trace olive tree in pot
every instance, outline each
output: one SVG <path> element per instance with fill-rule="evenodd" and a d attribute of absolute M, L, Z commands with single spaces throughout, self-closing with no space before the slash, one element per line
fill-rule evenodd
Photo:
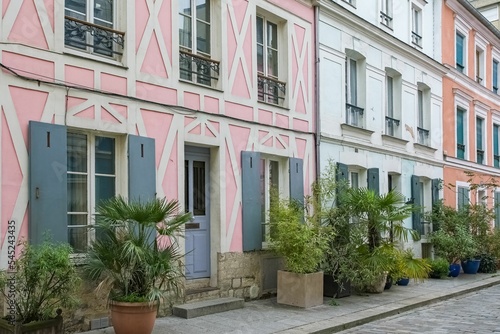
<path fill-rule="evenodd" d="M 39 245 L 33 245 L 21 241 L 17 246 L 22 249 L 18 258 L 13 261 L 9 269 L 0 272 L 0 289 L 6 302 L 8 316 L 0 320 L 0 333 L 53 333 L 60 334 L 64 333 L 62 313 L 62 309 L 69 310 L 79 304 L 74 294 L 80 283 L 80 278 L 70 258 L 73 249 L 67 244 L 56 244 L 47 240 Z"/>
<path fill-rule="evenodd" d="M 95 227 L 96 239 L 91 245 L 87 257 L 87 261 L 84 268 L 90 279 L 99 282 L 97 289 L 107 291 L 111 314 L 111 318 L 116 334 L 151 333 L 153 328 L 159 303 L 170 294 L 177 294 L 183 277 L 183 269 L 180 263 L 182 256 L 178 249 L 175 237 L 181 233 L 183 224 L 192 216 L 188 213 L 179 213 L 179 201 L 156 198 L 147 202 L 129 201 L 122 197 L 116 197 L 102 202 L 97 208 L 98 215 Z M 168 238 L 167 242 L 162 243 L 157 239 L 163 237 Z"/>
<path fill-rule="evenodd" d="M 300 203 L 287 200 L 281 200 L 274 194 L 270 212 L 270 249 L 284 258 L 286 271 L 278 270 L 277 303 L 308 308 L 323 303 L 323 272 L 317 269 L 324 256 L 327 245 L 327 230 L 312 219 L 304 219 L 304 207 Z"/>

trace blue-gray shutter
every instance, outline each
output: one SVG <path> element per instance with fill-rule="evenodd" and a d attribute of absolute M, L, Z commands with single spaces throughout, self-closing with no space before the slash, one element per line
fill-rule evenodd
<path fill-rule="evenodd" d="M 414 209 L 412 213 L 412 228 L 417 231 L 421 234 L 424 234 L 421 214 L 422 210 L 421 196 L 420 191 L 420 180 L 419 176 L 413 175 L 411 177 L 411 196 L 413 200 Z"/>
<path fill-rule="evenodd" d="M 337 185 L 336 190 L 337 202 L 337 206 L 341 204 L 341 198 L 340 200 L 341 194 L 345 193 L 341 190 L 345 190 L 344 186 L 345 187 L 347 187 L 349 180 L 349 175 L 348 166 L 345 164 L 337 162 L 336 165 L 336 173 L 335 177 Z"/>
<path fill-rule="evenodd" d="M 33 244 L 38 244 L 44 241 L 45 235 L 55 242 L 68 242 L 67 213 L 67 135 L 66 126 L 30 121 L 29 126 L 29 233 L 29 241 Z"/>
<path fill-rule="evenodd" d="M 439 193 L 440 189 L 440 179 L 432 179 L 432 202 L 434 206 L 440 199 Z"/>
<path fill-rule="evenodd" d="M 494 199 L 495 217 L 495 228 L 500 228 L 500 192 L 495 192 Z"/>
<path fill-rule="evenodd" d="M 243 251 L 261 250 L 262 246 L 262 221 L 261 223 L 262 214 L 260 180 L 260 152 L 255 152 L 243 151 L 241 154 L 242 176 L 242 222 L 243 244 Z"/>
<path fill-rule="evenodd" d="M 460 209 L 468 205 L 469 205 L 469 188 L 465 187 L 458 187 L 458 199 L 457 208 Z"/>
<path fill-rule="evenodd" d="M 368 189 L 372 190 L 378 195 L 380 194 L 379 179 L 379 169 L 377 168 L 371 168 L 367 170 L 367 181 Z"/>
<path fill-rule="evenodd" d="M 129 187 L 128 192 L 129 200 L 145 202 L 156 197 L 156 184 L 155 139 L 133 135 L 129 135 L 128 142 L 128 175 Z"/>
<path fill-rule="evenodd" d="M 304 192 L 303 169 L 303 159 L 295 158 L 289 158 L 289 178 L 290 198 L 294 201 L 298 203 L 303 207 L 304 203 Z"/>

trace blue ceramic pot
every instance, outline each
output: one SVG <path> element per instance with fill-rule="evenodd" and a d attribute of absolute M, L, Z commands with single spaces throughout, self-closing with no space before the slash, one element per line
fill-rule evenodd
<path fill-rule="evenodd" d="M 462 268 L 465 274 L 476 274 L 478 271 L 480 264 L 481 261 L 478 259 L 470 259 L 468 260 L 462 261 Z"/>
<path fill-rule="evenodd" d="M 397 280 L 396 284 L 400 286 L 407 286 L 409 283 L 410 279 L 408 278 L 402 278 L 398 280 Z"/>
<path fill-rule="evenodd" d="M 454 263 L 449 266 L 449 276 L 452 277 L 457 277 L 460 273 L 460 264 L 458 264 Z"/>

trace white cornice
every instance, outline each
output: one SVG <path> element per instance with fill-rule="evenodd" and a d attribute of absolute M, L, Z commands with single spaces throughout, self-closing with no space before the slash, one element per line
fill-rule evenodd
<path fill-rule="evenodd" d="M 444 157 L 445 165 L 462 169 L 466 169 L 475 172 L 479 172 L 491 174 L 500 175 L 500 169 L 490 166 L 478 164 L 474 162 L 466 160 L 456 159 L 458 158 L 450 157 L 445 155 Z"/>

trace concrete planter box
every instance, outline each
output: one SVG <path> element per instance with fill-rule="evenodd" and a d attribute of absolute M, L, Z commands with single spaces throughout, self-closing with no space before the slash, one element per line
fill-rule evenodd
<path fill-rule="evenodd" d="M 320 272 L 308 274 L 300 274 L 279 270 L 278 273 L 277 296 L 277 303 L 306 308 L 323 304 L 323 272 Z"/>
<path fill-rule="evenodd" d="M 33 322 L 26 324 L 18 324 L 17 326 L 13 326 L 10 322 L 4 319 L 0 319 L 0 334 L 64 334 L 63 319 L 60 315 L 58 317 L 49 320 Z"/>

